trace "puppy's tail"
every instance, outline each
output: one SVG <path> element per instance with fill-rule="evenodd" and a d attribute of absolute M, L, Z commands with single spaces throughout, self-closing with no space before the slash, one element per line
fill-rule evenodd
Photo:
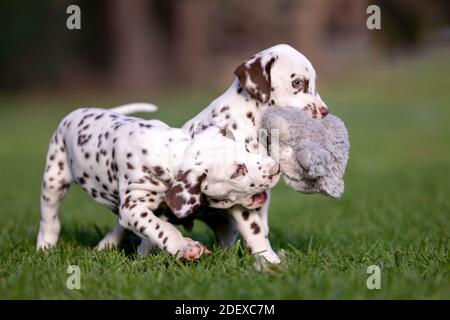
<path fill-rule="evenodd" d="M 158 110 L 158 106 L 148 103 L 131 103 L 129 104 L 128 104 L 110 109 L 111 112 L 113 112 L 126 115 L 139 112 L 154 112 Z"/>

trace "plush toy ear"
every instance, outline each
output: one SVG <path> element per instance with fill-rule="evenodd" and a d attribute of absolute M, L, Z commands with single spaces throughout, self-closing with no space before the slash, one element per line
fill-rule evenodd
<path fill-rule="evenodd" d="M 276 58 L 267 53 L 266 54 L 254 57 L 246 61 L 237 67 L 234 73 L 238 78 L 242 87 L 249 93 L 251 97 L 263 103 L 267 103 L 270 99 L 271 85 L 271 69 L 272 65 Z"/>
<path fill-rule="evenodd" d="M 207 172 L 197 172 L 191 169 L 183 171 L 181 169 L 177 174 L 175 180 L 166 192 L 165 198 L 165 202 L 175 215 L 177 218 L 184 218 L 192 214 L 201 204 L 201 193 L 202 195 L 201 185 L 207 175 Z"/>
<path fill-rule="evenodd" d="M 330 196 L 334 198 L 340 198 L 344 192 L 344 181 L 342 178 L 334 177 L 324 177 L 319 180 L 318 185 L 319 183 L 320 191 L 324 194 Z"/>
<path fill-rule="evenodd" d="M 323 148 L 317 143 L 310 142 L 308 143 L 303 143 L 303 147 L 296 151 L 296 155 L 298 163 L 305 171 L 305 173 L 309 179 L 314 179 L 328 175 L 330 175 L 330 169 L 329 167 L 332 162 L 332 156 L 329 151 Z"/>

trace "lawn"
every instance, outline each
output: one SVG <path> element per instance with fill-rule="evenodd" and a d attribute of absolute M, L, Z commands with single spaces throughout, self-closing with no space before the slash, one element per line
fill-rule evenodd
<path fill-rule="evenodd" d="M 97 252 L 92 248 L 112 226 L 115 220 L 112 214 L 92 201 L 77 187 L 72 187 L 61 208 L 62 234 L 57 248 L 47 253 L 34 252 L 39 220 L 39 191 L 48 141 L 59 120 L 70 110 L 79 105 L 112 105 L 126 101 L 59 98 L 36 99 L 5 95 L 0 98 L 0 297 L 4 299 L 311 299 L 421 299 L 450 298 L 450 266 L 448 254 L 450 223 L 450 82 L 450 59 L 444 57 L 431 60 L 410 60 L 368 71 L 354 71 L 347 77 L 319 85 L 321 95 L 333 112 L 344 120 L 350 132 L 351 152 L 346 178 L 346 192 L 341 200 L 296 193 L 281 182 L 274 190 L 270 216 L 270 239 L 275 250 L 286 250 L 287 268 L 270 274 L 254 271 L 252 256 L 238 245 L 227 252 L 214 248 L 213 254 L 193 263 L 182 263 L 163 253 L 143 257 L 121 250 Z M 217 93 L 162 98 L 156 102 L 163 107 L 154 116 L 176 126 L 198 113 Z M 378 265 L 381 269 L 381 290 L 369 290 L 366 286 L 368 265 Z M 79 265 L 81 272 L 81 290 L 69 290 L 66 286 L 68 265 Z M 198 221 L 190 236 L 213 247 L 212 233 Z"/>

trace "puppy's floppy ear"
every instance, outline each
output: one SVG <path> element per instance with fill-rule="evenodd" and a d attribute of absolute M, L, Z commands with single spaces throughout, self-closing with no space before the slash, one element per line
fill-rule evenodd
<path fill-rule="evenodd" d="M 187 170 L 182 170 L 178 171 L 175 180 L 166 192 L 165 198 L 165 202 L 175 215 L 177 218 L 183 218 L 192 214 L 201 204 L 201 196 L 202 194 L 201 185 L 207 175 L 207 170 L 198 172 L 191 169 Z"/>
<path fill-rule="evenodd" d="M 248 60 L 243 63 L 236 68 L 234 73 L 238 78 L 242 87 L 249 93 L 251 97 L 263 103 L 267 103 L 270 99 L 271 85 L 271 69 L 272 65 L 276 59 L 274 56 L 269 53 L 264 53 L 266 54 L 258 55 Z"/>

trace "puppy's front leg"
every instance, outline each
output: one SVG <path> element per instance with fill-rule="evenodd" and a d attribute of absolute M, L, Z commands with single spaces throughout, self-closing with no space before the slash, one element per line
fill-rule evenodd
<path fill-rule="evenodd" d="M 268 216 L 269 208 L 271 200 L 271 194 L 270 190 L 267 190 L 266 192 L 268 197 L 267 201 L 264 203 L 262 207 L 257 210 L 258 211 L 262 221 L 262 225 L 265 237 L 266 236 L 268 236 L 269 232 L 268 220 Z"/>
<path fill-rule="evenodd" d="M 124 234 L 125 230 L 117 221 L 112 231 L 109 232 L 98 244 L 96 248 L 100 251 L 105 249 L 106 248 L 110 247 L 111 248 L 116 248 L 119 244 Z"/>
<path fill-rule="evenodd" d="M 264 231 L 264 222 L 259 214 L 256 210 L 248 210 L 239 206 L 235 206 L 230 209 L 233 217 L 237 224 L 238 229 L 244 239 L 247 246 L 252 253 L 258 254 L 265 258 L 268 262 L 277 264 L 281 262 L 281 261 L 277 254 L 272 249 L 267 235 Z"/>
<path fill-rule="evenodd" d="M 216 239 L 218 243 L 221 248 L 225 248 L 234 245 L 237 237 L 237 227 L 235 221 L 229 212 L 224 212 L 218 211 L 204 217 L 198 218 L 203 221 L 214 231 Z"/>
<path fill-rule="evenodd" d="M 205 249 L 200 243 L 194 241 L 190 241 L 184 238 L 180 231 L 171 224 L 155 216 L 153 212 L 162 201 L 162 197 L 151 193 L 145 190 L 130 190 L 121 201 L 119 212 L 119 223 L 124 227 L 131 230 L 141 237 L 147 239 L 162 250 L 165 250 L 178 258 L 183 258 L 189 260 L 193 260 L 197 259 L 204 253 Z"/>

